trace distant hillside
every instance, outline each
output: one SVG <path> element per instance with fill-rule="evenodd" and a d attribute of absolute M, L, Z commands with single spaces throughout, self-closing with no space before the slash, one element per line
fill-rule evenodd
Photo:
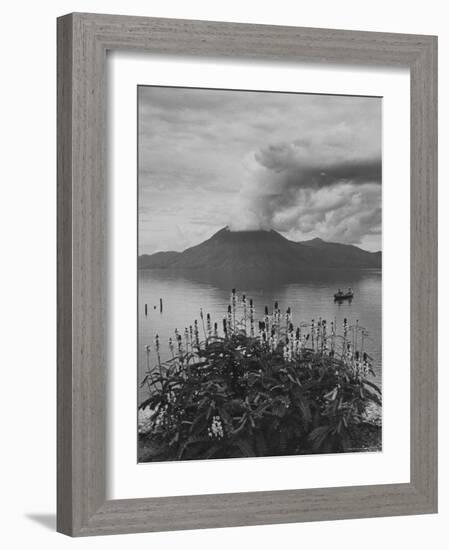
<path fill-rule="evenodd" d="M 207 240 L 182 252 L 160 252 L 150 255 L 139 256 L 138 265 L 140 269 L 202 270 L 230 272 L 251 273 L 267 270 L 271 272 L 288 272 L 312 269 L 345 268 L 352 269 L 381 267 L 381 252 L 372 253 L 351 245 L 327 242 L 317 238 L 308 241 L 298 242 L 290 241 L 275 231 L 231 231 L 227 228 L 223 228 Z"/>

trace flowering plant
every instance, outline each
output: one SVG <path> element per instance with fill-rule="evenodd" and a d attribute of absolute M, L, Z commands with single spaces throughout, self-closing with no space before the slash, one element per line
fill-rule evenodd
<path fill-rule="evenodd" d="M 149 396 L 140 406 L 141 414 L 145 416 L 144 429 L 140 430 L 141 461 L 160 460 L 178 460 L 340 452 L 364 449 L 362 433 L 367 424 L 366 412 L 369 406 L 381 404 L 381 391 L 369 378 L 373 373 L 369 356 L 362 350 L 354 350 L 346 319 L 343 338 L 337 337 L 333 322 L 329 334 L 324 320 L 296 327 L 292 323 L 292 312 L 290 307 L 283 318 L 276 304 L 272 315 L 266 309 L 257 334 L 253 325 L 254 309 L 251 301 L 249 324 L 246 297 L 243 302 L 244 320 L 237 321 L 237 297 L 233 290 L 229 311 L 223 321 L 223 333 L 219 335 L 216 322 L 212 331 L 209 316 L 204 340 L 200 340 L 196 327 L 193 338 L 178 347 L 178 353 L 162 364 L 158 355 L 158 368 L 148 370 L 143 383 L 148 386 Z"/>

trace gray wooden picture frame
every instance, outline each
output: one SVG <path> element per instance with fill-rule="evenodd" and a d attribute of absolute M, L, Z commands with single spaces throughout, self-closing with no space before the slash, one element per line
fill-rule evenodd
<path fill-rule="evenodd" d="M 437 37 L 430 36 L 334 30 L 74 13 L 58 18 L 58 410 L 58 446 L 57 531 L 74 536 L 235 526 L 431 513 L 437 512 Z M 411 228 L 411 478 L 409 483 L 378 485 L 117 500 L 106 500 L 106 382 L 108 365 L 106 319 L 107 311 L 107 207 L 108 193 L 106 169 L 106 54 L 107 50 L 131 50 L 142 52 L 209 57 L 400 66 L 409 68 L 411 77 Z"/>

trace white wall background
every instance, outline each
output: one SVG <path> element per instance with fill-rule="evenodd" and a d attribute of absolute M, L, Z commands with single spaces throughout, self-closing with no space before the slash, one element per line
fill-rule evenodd
<path fill-rule="evenodd" d="M 386 548 L 398 546 L 411 548 L 446 548 L 449 513 L 448 469 L 449 445 L 447 439 L 448 406 L 445 397 L 449 379 L 444 359 L 444 336 L 449 327 L 444 318 L 445 306 L 449 306 L 446 284 L 448 258 L 446 240 L 449 224 L 445 209 L 448 205 L 447 181 L 448 175 L 447 151 L 449 146 L 448 110 L 449 84 L 449 39 L 445 3 L 437 0 L 398 2 L 380 0 L 370 3 L 353 0 L 321 0 L 314 2 L 228 0 L 224 2 L 168 0 L 162 2 L 93 0 L 30 2 L 17 0 L 2 4 L 0 112 L 1 162 L 0 228 L 2 265 L 0 271 L 0 402 L 1 436 L 0 469 L 1 543 L 6 548 L 44 547 L 48 548 L 140 548 L 144 545 L 158 548 L 268 548 L 284 546 L 323 548 Z M 55 516 L 55 281 L 55 166 L 56 16 L 77 11 L 217 20 L 414 33 L 438 34 L 440 57 L 440 213 L 441 348 L 440 397 L 440 514 L 433 516 L 407 517 L 155 534 L 133 535 L 72 540 L 54 532 Z"/>

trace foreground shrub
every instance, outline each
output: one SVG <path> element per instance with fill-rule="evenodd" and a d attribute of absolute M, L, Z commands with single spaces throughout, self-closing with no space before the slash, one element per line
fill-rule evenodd
<path fill-rule="evenodd" d="M 142 461 L 179 460 L 304 454 L 360 450 L 359 441 L 360 428 L 365 424 L 367 407 L 381 404 L 380 390 L 368 377 L 373 374 L 368 356 L 351 348 L 345 333 L 338 352 L 335 335 L 321 343 L 312 333 L 314 345 L 310 348 L 310 337 L 298 334 L 287 318 L 285 330 L 274 329 L 267 319 L 259 325 L 259 334 L 255 337 L 253 332 L 240 327 L 230 319 L 222 337 L 208 325 L 204 341 L 200 343 L 196 324 L 189 345 L 178 344 L 176 356 L 171 342 L 172 359 L 163 363 L 159 360 L 155 369 L 149 370 L 143 382 L 148 387 L 149 397 L 140 406 L 140 440 Z M 157 357 L 159 344 L 156 338 Z"/>

